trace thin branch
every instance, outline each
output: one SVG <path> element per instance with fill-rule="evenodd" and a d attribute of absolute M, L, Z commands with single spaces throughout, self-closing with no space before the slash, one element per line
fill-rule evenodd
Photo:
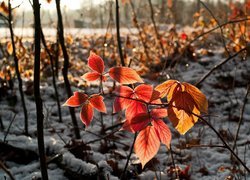
<path fill-rule="evenodd" d="M 179 180 L 180 178 L 179 179 L 178 169 L 177 171 L 176 167 L 173 155 L 172 149 L 172 145 L 170 143 L 170 147 L 169 151 L 170 149 L 170 154 L 173 167 L 174 167 L 174 171 L 176 176 L 176 179 Z"/>
<path fill-rule="evenodd" d="M 214 66 L 211 70 L 204 75 L 199 81 L 195 83 L 195 86 L 199 86 L 205 79 L 217 69 L 219 68 L 230 60 L 234 58 L 240 54 L 242 52 L 246 50 L 247 50 L 246 46 L 245 48 L 243 48 L 231 56 L 226 59 L 222 61 L 218 64 Z"/>
<path fill-rule="evenodd" d="M 126 66 L 125 63 L 122 50 L 122 47 L 120 35 L 120 26 L 119 11 L 119 4 L 118 0 L 116 0 L 116 22 L 117 38 L 118 48 L 121 62 L 122 66 Z"/>
<path fill-rule="evenodd" d="M 192 147 L 197 148 L 215 148 L 217 147 L 222 148 L 227 148 L 223 145 L 214 145 L 206 144 L 196 145 L 190 144 L 186 144 L 186 148 L 194 148 Z"/>
<path fill-rule="evenodd" d="M 219 22 L 216 17 L 215 17 L 213 13 L 208 7 L 205 3 L 200 0 L 199 1 L 207 10 L 216 22 L 218 25 L 220 29 L 221 33 L 221 39 L 224 46 L 226 53 L 227 51 L 228 56 L 230 56 L 230 52 L 228 50 L 226 46 L 226 42 L 225 42 L 223 30 Z"/>
<path fill-rule="evenodd" d="M 208 125 L 210 129 L 212 129 L 217 136 L 221 140 L 224 145 L 226 149 L 228 149 L 231 153 L 238 161 L 248 172 L 249 174 L 250 172 L 250 170 L 246 165 L 239 157 L 230 147 L 226 142 L 218 131 L 206 120 L 202 117 L 196 114 L 192 113 L 194 115 L 197 117 L 203 122 L 207 125 Z"/>
<path fill-rule="evenodd" d="M 0 163 L 0 169 L 4 169 L 3 170 L 7 175 L 8 173 L 8 177 L 9 176 L 11 180 L 15 180 L 14 176 L 13 176 L 9 170 L 4 164 L 1 160 Z"/>
<path fill-rule="evenodd" d="M 248 83 L 246 93 L 243 100 L 243 104 L 241 109 L 239 122 L 238 123 L 238 127 L 235 135 L 233 147 L 232 149 L 235 150 L 237 141 L 240 128 L 243 120 L 244 110 L 245 110 L 245 106 L 247 102 L 248 95 L 250 91 L 250 83 Z"/>
<path fill-rule="evenodd" d="M 134 135 L 134 137 L 132 145 L 131 144 L 129 155 L 128 155 L 126 163 L 123 171 L 121 177 L 122 180 L 124 179 L 128 179 L 126 177 L 126 173 L 130 158 L 132 154 L 133 150 L 137 135 L 138 135 L 137 131 Z"/>
<path fill-rule="evenodd" d="M 14 122 L 16 115 L 15 113 L 13 117 L 12 119 L 13 120 L 11 120 L 6 133 L 4 137 L 3 142 L 6 142 L 6 139 L 8 135 L 13 122 Z"/>

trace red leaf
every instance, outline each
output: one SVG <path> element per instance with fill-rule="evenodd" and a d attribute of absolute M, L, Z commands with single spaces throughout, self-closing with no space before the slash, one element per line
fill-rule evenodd
<path fill-rule="evenodd" d="M 140 132 L 136 139 L 134 147 L 134 150 L 136 154 L 139 158 L 142 164 L 142 168 L 144 167 L 146 163 L 154 157 L 157 153 L 160 146 L 160 141 L 154 127 L 152 126 L 147 126 L 146 128 L 141 131 Z"/>
<path fill-rule="evenodd" d="M 93 108 L 89 103 L 84 105 L 83 104 L 80 114 L 80 118 L 85 125 L 88 126 L 89 126 L 89 125 L 93 118 Z"/>
<path fill-rule="evenodd" d="M 95 52 L 90 52 L 90 55 L 88 59 L 88 65 L 92 70 L 97 72 L 101 74 L 104 72 L 104 62 L 102 58 L 94 53 Z"/>
<path fill-rule="evenodd" d="M 123 96 L 121 97 L 116 97 L 113 104 L 113 112 L 115 113 L 127 108 L 131 103 L 133 100 L 127 98 L 133 98 L 133 93 L 134 95 L 133 89 L 129 88 L 131 87 L 125 86 L 121 86 L 117 88 L 115 89 L 117 90 L 115 90 L 118 96 Z M 122 98 L 123 97 L 125 98 Z"/>
<path fill-rule="evenodd" d="M 74 94 L 62 105 L 65 106 L 76 107 L 80 106 L 85 103 L 88 98 L 88 95 L 85 94 L 80 92 L 74 92 Z"/>
<path fill-rule="evenodd" d="M 168 126 L 161 120 L 155 120 L 151 122 L 153 123 L 152 124 L 155 129 L 158 136 L 161 142 L 167 146 L 169 148 L 170 148 L 171 136 L 171 132 Z"/>
<path fill-rule="evenodd" d="M 133 100 L 128 99 L 124 98 L 116 97 L 113 104 L 113 112 L 116 113 L 127 108 L 131 103 Z"/>
<path fill-rule="evenodd" d="M 106 113 L 106 107 L 103 101 L 104 98 L 100 95 L 99 95 L 93 94 L 95 95 L 92 95 L 89 99 L 90 104 L 99 111 L 105 113 Z"/>
<path fill-rule="evenodd" d="M 157 119 L 166 117 L 168 114 L 167 109 L 163 108 L 165 109 L 161 108 L 155 108 L 157 109 L 153 109 L 150 113 L 152 119 Z"/>
<path fill-rule="evenodd" d="M 133 132 L 139 131 L 143 129 L 149 124 L 151 120 L 149 114 L 147 113 L 140 113 L 135 116 L 130 120 L 126 120 L 124 124 L 122 129 L 129 130 Z"/>
<path fill-rule="evenodd" d="M 126 119 L 131 119 L 137 115 L 138 114 L 147 112 L 147 109 L 145 104 L 135 100 L 132 100 L 128 106 L 125 113 L 126 117 Z"/>
<path fill-rule="evenodd" d="M 152 86 L 144 84 L 140 84 L 142 85 L 137 86 L 134 90 L 135 93 L 138 98 L 139 99 L 140 99 L 146 102 L 150 102 L 151 98 L 152 98 L 153 90 L 154 90 Z"/>
<path fill-rule="evenodd" d="M 97 72 L 93 71 L 95 72 L 91 72 L 85 73 L 82 77 L 83 79 L 87 81 L 94 81 L 99 79 L 101 75 Z"/>
<path fill-rule="evenodd" d="M 114 68 L 110 68 L 109 73 L 110 77 L 116 81 L 122 84 L 132 84 L 138 82 L 144 83 L 143 82 L 143 81 L 137 73 L 136 71 L 130 68 L 126 67 L 112 67 Z"/>

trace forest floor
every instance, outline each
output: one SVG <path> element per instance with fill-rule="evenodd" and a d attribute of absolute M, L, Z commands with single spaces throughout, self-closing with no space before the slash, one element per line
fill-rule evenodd
<path fill-rule="evenodd" d="M 51 76 L 46 75 L 46 66 L 42 73 L 41 94 L 44 104 L 44 135 L 49 177 L 51 179 L 95 179 L 99 178 L 118 179 L 124 169 L 133 139 L 133 134 L 125 131 L 118 131 L 120 122 L 123 118 L 123 114 L 112 114 L 113 98 L 109 93 L 113 86 L 111 79 L 104 83 L 105 101 L 107 108 L 107 114 L 103 114 L 101 118 L 99 113 L 95 113 L 94 119 L 89 127 L 84 129 L 79 117 L 80 108 L 75 109 L 81 136 L 81 140 L 75 140 L 71 118 L 67 107 L 61 107 L 63 122 L 59 122 L 58 113 Z M 13 91 L 8 91 L 8 95 L 0 100 L 0 114 L 4 128 L 0 130 L 0 156 L 15 179 L 39 179 L 40 175 L 37 142 L 36 112 L 31 79 L 24 78 L 25 97 L 29 119 L 29 136 L 24 136 L 24 118 L 16 79 Z M 237 179 L 250 178 L 250 175 L 245 175 L 245 170 L 231 155 L 213 131 L 203 123 L 199 122 L 183 136 L 177 132 L 169 121 L 165 119 L 172 132 L 172 154 L 176 167 L 180 168 L 179 176 L 184 179 L 220 179 L 233 178 Z M 201 90 L 206 96 L 209 102 L 209 113 L 205 117 L 223 137 L 229 145 L 233 146 L 234 141 L 247 84 L 250 78 L 250 58 L 244 59 L 237 57 L 224 64 L 221 68 L 214 71 L 201 85 Z M 144 81 L 155 86 L 168 79 L 169 75 L 175 79 L 193 84 L 220 62 L 226 58 L 223 46 L 210 46 L 211 53 L 199 56 L 194 60 L 184 59 L 171 70 L 167 69 L 163 73 L 149 72 L 143 73 Z M 172 167 L 173 163 L 170 152 L 163 144 L 157 155 L 142 169 L 138 158 L 133 152 L 128 165 L 128 179 L 171 179 L 176 177 Z M 71 49 L 71 62 L 70 77 L 73 91 L 80 90 L 88 94 L 99 92 L 98 84 L 84 82 L 80 77 L 87 71 L 86 62 L 88 55 L 88 50 L 84 49 L 80 50 L 76 46 Z M 236 150 L 239 157 L 250 167 L 250 101 L 247 101 L 237 143 Z M 61 105 L 67 100 L 62 77 L 60 75 L 57 84 Z M 0 179 L 8 178 L 4 171 L 0 170 Z M 199 55 L 203 48 L 195 48 L 195 53 Z M 17 95 L 17 101 L 13 103 L 13 95 Z M 86 43 L 81 41 L 76 40 L 75 44 Z"/>

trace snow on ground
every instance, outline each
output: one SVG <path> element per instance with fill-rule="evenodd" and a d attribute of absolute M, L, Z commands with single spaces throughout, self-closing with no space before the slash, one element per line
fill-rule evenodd
<path fill-rule="evenodd" d="M 95 113 L 95 117 L 91 125 L 84 131 L 79 116 L 80 109 L 76 109 L 76 113 L 81 131 L 81 141 L 87 144 L 80 152 L 82 156 L 81 159 L 74 156 L 68 147 L 73 144 L 82 142 L 73 142 L 73 129 L 70 116 L 67 107 L 62 107 L 63 123 L 59 123 L 56 103 L 53 97 L 53 89 L 51 81 L 41 87 L 42 98 L 45 100 L 44 107 L 45 121 L 44 125 L 45 143 L 45 148 L 49 159 L 56 155 L 61 156 L 54 161 L 52 159 L 48 166 L 48 172 L 50 179 L 74 179 L 73 174 L 79 174 L 86 179 L 96 178 L 97 173 L 101 177 L 112 179 L 119 179 L 119 175 L 122 171 L 126 162 L 126 158 L 133 140 L 133 134 L 122 131 L 118 131 L 112 136 L 113 140 L 98 140 L 92 143 L 87 143 L 100 138 L 105 135 L 100 134 L 101 126 L 100 117 L 98 112 Z M 230 146 L 232 147 L 234 137 L 238 124 L 238 120 L 243 102 L 250 70 L 250 64 L 249 59 L 243 61 L 239 58 L 235 58 L 223 66 L 221 70 L 216 70 L 213 74 L 202 83 L 201 89 L 206 95 L 209 101 L 209 115 L 206 119 L 220 132 Z M 183 136 L 179 135 L 169 122 L 166 120 L 170 127 L 173 134 L 172 146 L 174 159 L 176 165 L 183 169 L 187 166 L 190 166 L 189 174 L 191 175 L 191 179 L 224 179 L 231 175 L 237 178 L 244 178 L 238 170 L 244 171 L 243 167 L 237 163 L 235 166 L 230 158 L 230 152 L 224 148 L 218 147 L 198 147 L 186 148 L 185 144 L 202 145 L 223 145 L 221 141 L 209 127 L 199 121 L 187 134 Z M 26 96 L 26 100 L 29 117 L 29 127 L 30 137 L 23 136 L 23 117 L 21 103 L 17 88 L 18 103 L 13 107 L 8 105 L 7 99 L 0 101 L 0 114 L 2 118 L 5 129 L 0 131 L 0 140 L 3 141 L 8 127 L 16 111 L 17 114 L 6 138 L 8 144 L 24 149 L 28 149 L 38 153 L 36 134 L 36 113 L 34 99 L 30 96 Z M 172 163 L 170 154 L 166 147 L 162 145 L 156 157 L 141 172 L 138 159 L 133 152 L 128 169 L 130 172 L 130 178 L 149 179 L 171 179 L 167 173 Z M 201 57 L 198 62 L 190 62 L 178 65 L 175 74 L 176 79 L 187 82 L 194 83 L 198 80 L 216 64 L 226 58 L 222 56 L 222 49 L 218 48 L 213 50 L 215 55 L 211 57 Z M 250 167 L 250 101 L 247 101 L 243 123 L 240 130 L 236 151 L 240 158 Z M 41 176 L 39 168 L 39 163 L 37 159 L 27 164 L 20 164 L 9 161 L 5 161 L 7 166 L 16 179 L 37 179 Z M 106 128 L 111 126 L 117 123 L 118 115 L 111 116 L 112 106 L 112 98 L 107 95 L 105 98 L 108 114 L 103 116 L 103 122 Z M 62 84 L 58 82 L 61 104 L 67 99 Z M 8 178 L 4 171 L 0 170 L 0 179 Z M 87 89 L 88 94 L 99 90 L 95 87 Z M 148 82 L 155 85 L 160 82 L 156 81 L 145 80 Z M 107 134 L 112 132 L 112 130 L 107 130 Z M 59 161 L 60 167 L 56 161 Z M 250 178 L 250 174 L 246 178 Z"/>

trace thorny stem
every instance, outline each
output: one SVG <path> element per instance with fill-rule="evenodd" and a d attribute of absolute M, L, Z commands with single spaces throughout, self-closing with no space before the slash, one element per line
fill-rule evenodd
<path fill-rule="evenodd" d="M 138 135 L 137 131 L 134 135 L 134 137 L 132 145 L 131 144 L 129 155 L 128 155 L 126 163 L 123 171 L 121 177 L 122 180 L 125 179 L 126 179 L 126 173 L 129 161 L 132 154 L 133 150 L 137 135 Z"/>
<path fill-rule="evenodd" d="M 222 61 L 218 64 L 216 65 L 208 72 L 197 82 L 196 81 L 195 86 L 199 86 L 211 73 L 212 75 L 212 72 L 219 68 L 227 62 L 235 57 L 242 52 L 248 49 L 247 48 L 246 46 L 245 48 L 243 48 L 237 52 L 226 59 Z"/>
<path fill-rule="evenodd" d="M 243 116 L 245 108 L 245 106 L 247 102 L 247 98 L 250 91 L 250 83 L 248 83 L 246 93 L 243 100 L 243 104 L 241 109 L 240 118 L 238 124 L 238 126 L 234 140 L 233 148 L 231 149 L 235 150 L 236 146 L 236 144 L 238 137 L 239 131 L 243 120 Z"/>
<path fill-rule="evenodd" d="M 121 43 L 120 32 L 120 27 L 119 12 L 119 4 L 118 0 L 116 0 L 116 22 L 117 38 L 118 48 L 121 62 L 122 66 L 126 66 L 125 63 L 123 55 Z"/>

